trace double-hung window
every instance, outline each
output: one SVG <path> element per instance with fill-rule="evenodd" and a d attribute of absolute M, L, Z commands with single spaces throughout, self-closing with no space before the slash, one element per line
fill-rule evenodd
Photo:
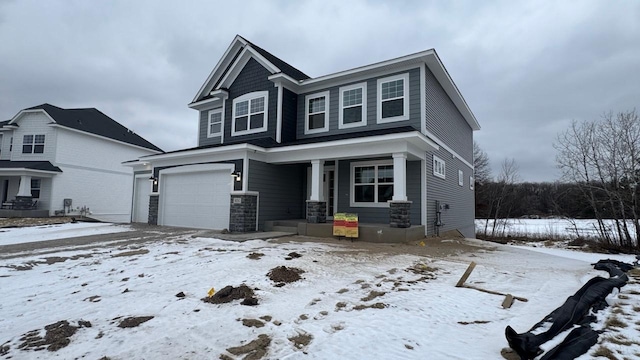
<path fill-rule="evenodd" d="M 41 183 L 41 179 L 31 179 L 31 192 L 32 198 L 38 198 L 40 197 Z"/>
<path fill-rule="evenodd" d="M 365 162 L 363 163 L 352 163 L 352 187 L 351 206 L 372 207 L 381 207 L 388 206 L 387 202 L 393 198 L 393 184 L 394 180 L 393 167 L 392 162 Z"/>
<path fill-rule="evenodd" d="M 377 120 L 381 123 L 404 120 L 409 119 L 409 75 L 406 73 L 384 78 L 377 80 L 377 92 L 378 96 L 377 101 Z"/>
<path fill-rule="evenodd" d="M 459 170 L 458 173 L 458 180 L 459 186 L 464 186 L 464 174 L 462 170 Z"/>
<path fill-rule="evenodd" d="M 23 146 L 22 153 L 28 154 L 32 153 L 36 154 L 40 154 L 44 152 L 45 135 L 23 135 Z"/>
<path fill-rule="evenodd" d="M 446 177 L 446 166 L 445 161 L 434 155 L 433 158 L 433 175 L 440 178 L 445 179 Z"/>
<path fill-rule="evenodd" d="M 328 131 L 329 127 L 329 91 L 305 96 L 305 134 L 310 134 Z"/>
<path fill-rule="evenodd" d="M 267 130 L 268 116 L 268 91 L 261 91 L 243 95 L 233 100 L 232 131 L 232 135 L 241 135 L 262 132 Z"/>
<path fill-rule="evenodd" d="M 340 92 L 339 106 L 340 110 L 339 115 L 339 129 L 361 126 L 366 125 L 366 94 L 367 92 L 366 83 L 361 83 L 340 88 L 339 94 Z"/>
<path fill-rule="evenodd" d="M 214 109 L 208 112 L 208 130 L 207 137 L 216 137 L 221 136 L 222 132 L 223 107 L 222 108 Z"/>

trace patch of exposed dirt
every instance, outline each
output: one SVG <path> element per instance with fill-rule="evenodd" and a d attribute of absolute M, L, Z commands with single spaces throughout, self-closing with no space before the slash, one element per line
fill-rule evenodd
<path fill-rule="evenodd" d="M 21 227 L 40 226 L 62 224 L 72 222 L 72 218 L 62 217 L 54 217 L 50 218 L 0 218 L 0 228 L 14 228 Z"/>
<path fill-rule="evenodd" d="M 468 322 L 462 321 L 458 321 L 458 324 L 464 325 L 477 324 L 483 324 L 490 323 L 490 321 L 482 320 L 474 320 L 476 321 Z"/>
<path fill-rule="evenodd" d="M 302 257 L 302 255 L 296 252 L 292 252 L 288 254 L 288 256 L 284 259 L 287 260 L 291 260 L 293 259 Z"/>
<path fill-rule="evenodd" d="M 71 342 L 70 337 L 74 335 L 79 328 L 86 327 L 91 327 L 91 323 L 87 321 L 80 321 L 77 326 L 71 326 L 67 320 L 63 320 L 44 327 L 45 333 L 44 338 L 40 336 L 41 330 L 33 330 L 23 334 L 19 341 L 23 341 L 18 347 L 18 349 L 39 351 L 46 348 L 49 351 L 56 351 L 67 346 Z M 8 352 L 8 345 L 5 350 Z"/>
<path fill-rule="evenodd" d="M 258 260 L 266 254 L 255 252 L 253 252 L 249 254 L 248 253 L 247 258 L 254 260 Z"/>
<path fill-rule="evenodd" d="M 303 278 L 299 275 L 305 271 L 298 268 L 291 267 L 289 269 L 285 266 L 280 266 L 270 270 L 267 275 L 271 280 L 277 283 L 289 283 L 297 281 Z"/>
<path fill-rule="evenodd" d="M 149 253 L 149 250 L 143 248 L 141 249 L 127 251 L 116 254 L 111 255 L 111 257 L 115 258 L 116 257 L 126 257 L 130 256 L 141 255 Z"/>
<path fill-rule="evenodd" d="M 266 355 L 269 346 L 271 342 L 271 338 L 265 334 L 260 334 L 258 338 L 244 345 L 225 349 L 230 353 L 236 356 L 247 354 L 243 358 L 243 360 L 255 360 L 262 359 Z"/>
<path fill-rule="evenodd" d="M 217 304 L 228 303 L 234 300 L 244 299 L 241 304 L 246 305 L 257 305 L 258 303 L 253 290 L 244 284 L 237 287 L 227 286 L 223 288 L 209 297 L 202 298 L 201 300 L 208 303 Z"/>
<path fill-rule="evenodd" d="M 118 325 L 118 327 L 123 328 L 129 328 L 136 327 L 143 323 L 148 321 L 154 318 L 154 316 L 141 316 L 137 317 L 128 317 L 122 320 Z"/>
<path fill-rule="evenodd" d="M 288 338 L 288 340 L 292 342 L 297 349 L 302 349 L 307 346 L 309 345 L 313 338 L 314 337 L 310 334 L 306 333 L 302 333 L 292 337 Z"/>
<path fill-rule="evenodd" d="M 373 303 L 375 304 L 367 305 L 358 305 L 353 308 L 355 310 L 363 310 L 368 308 L 377 309 L 383 309 L 389 306 L 383 303 Z"/>
<path fill-rule="evenodd" d="M 265 323 L 257 319 L 242 319 L 243 326 L 250 327 L 260 328 L 265 326 Z"/>
<path fill-rule="evenodd" d="M 361 301 L 365 301 L 365 302 L 373 300 L 374 298 L 382 296 L 386 294 L 386 292 L 382 292 L 374 291 L 373 290 L 365 297 L 361 298 Z"/>

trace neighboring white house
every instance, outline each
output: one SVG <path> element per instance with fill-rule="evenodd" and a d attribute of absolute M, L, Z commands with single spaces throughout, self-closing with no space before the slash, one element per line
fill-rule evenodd
<path fill-rule="evenodd" d="M 94 108 L 64 109 L 48 104 L 22 110 L 11 119 L 0 123 L 0 198 L 2 205 L 0 217 L 13 216 L 52 216 L 58 214 L 74 215 L 87 212 L 90 216 L 99 220 L 113 222 L 127 222 L 131 221 L 133 170 L 129 167 L 123 166 L 122 162 L 137 157 L 161 153 L 162 150 Z"/>

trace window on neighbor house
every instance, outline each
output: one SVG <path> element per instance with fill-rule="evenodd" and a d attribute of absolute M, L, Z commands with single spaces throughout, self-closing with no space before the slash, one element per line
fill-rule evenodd
<path fill-rule="evenodd" d="M 31 194 L 33 198 L 38 198 L 40 197 L 41 179 L 31 179 Z"/>
<path fill-rule="evenodd" d="M 366 96 L 366 83 L 361 83 L 340 88 L 340 99 L 339 104 L 340 108 L 339 119 L 339 129 L 347 128 L 366 125 L 366 106 L 365 102 Z"/>
<path fill-rule="evenodd" d="M 328 125 L 329 103 L 329 92 L 327 91 L 320 93 L 305 96 L 306 107 L 305 123 L 305 134 L 309 134 L 328 131 L 329 127 Z"/>
<path fill-rule="evenodd" d="M 45 135 L 23 135 L 23 146 L 22 153 L 29 153 L 40 154 L 44 152 Z"/>
<path fill-rule="evenodd" d="M 10 137 L 10 145 L 9 149 L 10 153 L 12 151 L 13 141 L 13 137 Z"/>
<path fill-rule="evenodd" d="M 463 186 L 464 184 L 464 175 L 462 170 L 459 170 L 458 173 L 459 176 L 458 177 L 459 186 Z"/>
<path fill-rule="evenodd" d="M 445 179 L 446 177 L 446 168 L 444 160 L 443 160 L 438 157 L 434 155 L 433 158 L 433 175 L 440 178 Z"/>
<path fill-rule="evenodd" d="M 374 163 L 368 162 L 366 163 L 358 163 L 352 164 L 352 197 L 351 206 L 387 206 L 387 202 L 393 198 L 393 185 L 394 177 L 392 163 Z"/>
<path fill-rule="evenodd" d="M 233 100 L 233 110 L 232 135 L 242 135 L 267 131 L 268 113 L 268 91 L 262 91 L 260 92 L 255 92 L 244 95 Z"/>
<path fill-rule="evenodd" d="M 208 132 L 207 136 L 212 137 L 221 136 L 222 130 L 222 125 L 223 111 L 221 107 L 217 109 L 211 110 L 208 113 Z"/>
<path fill-rule="evenodd" d="M 406 73 L 377 80 L 378 88 L 378 100 L 377 113 L 378 122 L 389 122 L 409 119 L 408 89 L 409 77 L 408 73 Z"/>

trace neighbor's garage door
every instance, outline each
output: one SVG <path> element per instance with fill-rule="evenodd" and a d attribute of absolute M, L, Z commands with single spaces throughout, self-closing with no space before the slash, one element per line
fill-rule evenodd
<path fill-rule="evenodd" d="M 145 177 L 136 177 L 135 183 L 134 196 L 133 217 L 132 221 L 142 223 L 148 223 L 149 197 L 151 190 L 151 183 L 146 175 Z"/>
<path fill-rule="evenodd" d="M 161 225 L 210 229 L 224 229 L 229 227 L 230 187 L 231 178 L 229 169 L 218 170 L 189 171 L 163 174 L 161 171 L 160 184 L 161 188 L 160 199 L 159 220 Z M 186 171 L 191 167 L 185 167 Z"/>

